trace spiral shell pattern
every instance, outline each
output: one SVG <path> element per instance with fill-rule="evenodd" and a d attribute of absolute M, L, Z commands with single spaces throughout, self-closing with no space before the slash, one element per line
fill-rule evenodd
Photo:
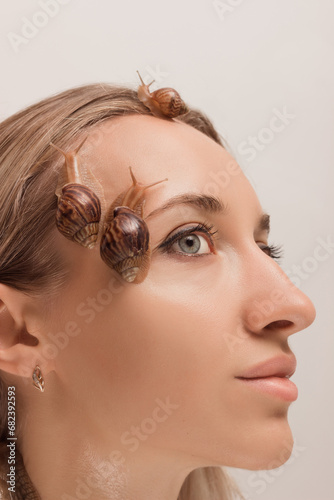
<path fill-rule="evenodd" d="M 62 195 L 59 197 L 56 215 L 56 224 L 59 231 L 67 238 L 78 243 L 87 248 L 94 248 L 97 239 L 99 228 L 99 223 L 101 216 L 101 205 L 98 197 L 89 187 L 76 183 L 71 183 L 66 185 L 62 189 Z"/>
<path fill-rule="evenodd" d="M 161 89 L 157 90 L 151 94 L 153 100 L 156 101 L 162 113 L 166 116 L 173 118 L 188 112 L 188 108 L 184 102 L 181 98 L 179 93 L 175 89 L 166 87 Z"/>
<path fill-rule="evenodd" d="M 101 257 L 109 267 L 116 270 L 126 281 L 131 282 L 135 281 L 139 273 L 142 273 L 141 281 L 147 273 L 149 260 L 149 232 L 145 221 L 132 210 L 127 207 L 122 206 L 114 209 L 114 218 L 105 230 L 101 240 L 100 249 Z"/>

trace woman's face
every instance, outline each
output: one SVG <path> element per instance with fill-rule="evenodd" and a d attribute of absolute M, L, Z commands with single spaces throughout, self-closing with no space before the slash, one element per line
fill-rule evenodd
<path fill-rule="evenodd" d="M 283 358 L 294 358 L 288 344 L 288 336 L 305 328 L 316 318 L 312 301 L 291 283 L 276 261 L 263 249 L 268 243 L 266 224 L 259 225 L 263 210 L 251 185 L 233 158 L 211 139 L 188 125 L 147 116 L 133 115 L 106 122 L 89 138 L 80 152 L 82 164 L 89 166 L 103 186 L 107 208 L 122 191 L 131 186 L 130 165 L 139 182 L 147 184 L 167 178 L 169 179 L 147 190 L 144 217 L 149 228 L 152 258 L 147 278 L 140 284 L 126 283 L 101 260 L 98 245 L 91 251 L 58 236 L 59 248 L 73 270 L 69 285 L 54 307 L 48 342 L 54 346 L 54 367 L 57 375 L 64 383 L 61 389 L 73 404 L 70 411 L 80 412 L 77 426 L 88 427 L 102 448 L 113 449 L 120 462 L 144 455 L 177 456 L 189 465 L 224 465 L 252 469 L 276 468 L 289 458 L 293 442 L 286 414 L 295 396 L 286 397 L 263 391 L 237 378 L 253 366 L 273 358 L 280 357 L 271 367 L 279 371 Z M 226 209 L 219 213 L 217 204 L 183 203 L 149 215 L 172 198 L 186 194 L 216 197 Z M 177 233 L 199 225 L 208 225 L 213 236 L 202 226 L 176 239 L 167 247 L 165 242 Z"/>

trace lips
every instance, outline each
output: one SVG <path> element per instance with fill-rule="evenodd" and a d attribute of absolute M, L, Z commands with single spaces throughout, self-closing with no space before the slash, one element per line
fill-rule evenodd
<path fill-rule="evenodd" d="M 296 359 L 294 355 L 282 355 L 271 358 L 252 366 L 236 377 L 240 379 L 249 379 L 271 377 L 285 377 L 289 378 L 293 375 L 296 369 Z"/>
<path fill-rule="evenodd" d="M 285 402 L 291 402 L 296 400 L 298 396 L 298 387 L 288 378 L 295 372 L 296 366 L 296 359 L 294 355 L 281 355 L 257 364 L 247 369 L 239 376 L 234 378 L 239 379 L 244 388 L 253 390 L 275 399 L 279 398 Z"/>

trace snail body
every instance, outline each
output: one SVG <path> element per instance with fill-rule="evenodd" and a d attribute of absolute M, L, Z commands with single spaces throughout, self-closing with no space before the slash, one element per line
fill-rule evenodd
<path fill-rule="evenodd" d="M 159 89 L 151 93 L 149 90 L 149 86 L 154 82 L 154 80 L 147 85 L 143 81 L 141 76 L 137 70 L 137 72 L 142 84 L 138 89 L 138 98 L 145 106 L 149 108 L 153 115 L 160 117 L 176 118 L 178 116 L 188 112 L 188 107 L 181 98 L 179 93 L 175 89 L 167 87 Z"/>
<path fill-rule="evenodd" d="M 155 185 L 168 180 L 166 179 L 147 185 L 143 185 L 137 181 L 132 171 L 131 167 L 129 167 L 133 183 L 131 187 L 116 198 L 110 207 L 107 214 L 104 232 L 100 244 L 100 254 L 102 259 L 110 268 L 115 270 L 126 282 L 140 283 L 144 280 L 148 273 L 151 257 L 149 231 L 146 223 L 143 218 L 143 207 L 145 202 L 144 198 L 145 190 Z"/>
<path fill-rule="evenodd" d="M 95 246 L 98 236 L 101 213 L 101 204 L 99 198 L 91 188 L 82 184 L 78 154 L 79 150 L 83 145 L 87 138 L 87 136 L 74 151 L 65 152 L 52 143 L 49 144 L 59 151 L 64 155 L 68 182 L 62 188 L 60 193 L 56 191 L 58 199 L 56 217 L 56 225 L 61 234 L 72 241 L 79 243 L 83 247 L 92 249 Z"/>

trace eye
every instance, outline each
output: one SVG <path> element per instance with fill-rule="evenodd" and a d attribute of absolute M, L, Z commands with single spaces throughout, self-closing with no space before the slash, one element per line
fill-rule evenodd
<path fill-rule="evenodd" d="M 216 236 L 217 230 L 212 232 L 213 226 L 206 223 L 199 223 L 194 227 L 184 228 L 164 240 L 158 247 L 159 250 L 166 253 L 174 253 L 186 255 L 198 256 L 206 255 L 213 252 L 215 245 L 215 240 L 220 239 Z M 259 247 L 272 259 L 278 260 L 282 257 L 283 247 L 282 245 L 263 245 Z M 205 236 L 196 234 L 201 231 Z"/>
<path fill-rule="evenodd" d="M 265 246 L 260 246 L 260 247 L 267 255 L 276 260 L 278 260 L 282 258 L 283 254 L 283 245 L 263 245 Z"/>
<path fill-rule="evenodd" d="M 205 223 L 201 223 L 194 227 L 185 228 L 181 230 L 169 237 L 157 247 L 162 251 L 168 253 L 175 253 L 196 256 L 206 255 L 213 252 L 214 247 L 214 236 L 218 231 L 212 231 L 213 226 Z M 202 235 L 196 233 L 201 232 L 204 234 Z"/>

